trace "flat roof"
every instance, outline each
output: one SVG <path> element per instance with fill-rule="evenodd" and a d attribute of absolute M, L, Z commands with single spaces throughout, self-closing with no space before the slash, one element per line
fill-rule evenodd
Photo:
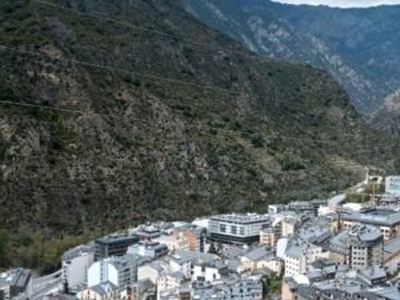
<path fill-rule="evenodd" d="M 384 253 L 386 254 L 390 254 L 400 250 L 400 237 L 396 238 L 397 239 L 392 240 L 385 245 L 384 246 Z"/>
<path fill-rule="evenodd" d="M 368 209 L 362 210 L 358 212 L 353 212 L 341 211 L 341 218 L 345 220 L 353 221 L 357 221 L 357 222 L 375 225 L 386 226 L 391 227 L 400 224 L 400 212 L 388 209 L 377 208 Z"/>
<path fill-rule="evenodd" d="M 96 239 L 95 243 L 99 243 L 103 244 L 126 241 L 139 241 L 139 237 L 136 235 L 126 234 L 122 234 L 120 235 L 111 235 Z"/>
<path fill-rule="evenodd" d="M 269 216 L 267 215 L 251 214 L 226 214 L 222 215 L 219 215 L 211 217 L 211 221 L 219 221 L 235 223 L 244 224 L 248 224 L 261 222 L 265 222 L 269 221 Z"/>

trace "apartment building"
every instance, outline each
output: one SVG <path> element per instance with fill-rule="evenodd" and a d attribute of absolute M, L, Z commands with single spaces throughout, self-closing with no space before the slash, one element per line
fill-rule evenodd
<path fill-rule="evenodd" d="M 137 270 L 138 266 L 150 261 L 149 258 L 140 257 L 135 255 L 128 254 L 123 256 L 117 257 L 112 257 L 108 258 L 98 261 L 91 265 L 88 271 L 88 287 L 96 286 L 104 282 L 109 282 L 114 285 L 119 289 L 124 288 L 131 283 L 137 280 Z"/>
<path fill-rule="evenodd" d="M 351 230 L 347 230 L 340 233 L 331 239 L 328 246 L 331 253 L 331 258 L 339 263 L 347 265 L 351 268 L 359 270 L 372 266 L 383 266 L 383 250 L 384 238 L 380 230 L 372 226 L 362 225 L 353 227 Z"/>
<path fill-rule="evenodd" d="M 340 223 L 341 229 L 347 230 L 350 229 L 356 225 L 370 225 L 378 227 L 383 235 L 385 240 L 390 240 L 396 238 L 400 233 L 400 211 L 395 210 L 387 207 L 366 207 L 358 211 L 354 211 L 342 210 L 340 213 Z"/>
<path fill-rule="evenodd" d="M 208 232 L 210 240 L 230 244 L 250 244 L 259 241 L 260 231 L 268 226 L 270 223 L 269 217 L 265 215 L 251 214 L 227 214 L 225 215 L 220 215 L 212 217 L 209 222 Z"/>
<path fill-rule="evenodd" d="M 108 236 L 95 240 L 95 260 L 100 260 L 108 257 L 115 256 L 121 256 L 126 254 L 128 247 L 139 242 L 139 237 L 135 235 L 123 234 L 118 235 L 112 235 Z"/>
<path fill-rule="evenodd" d="M 82 245 L 69 250 L 62 255 L 62 276 L 63 282 L 68 284 L 69 289 L 72 289 L 83 284 L 87 283 L 87 273 L 90 266 L 94 263 L 95 255 L 95 250 L 93 246 Z"/>

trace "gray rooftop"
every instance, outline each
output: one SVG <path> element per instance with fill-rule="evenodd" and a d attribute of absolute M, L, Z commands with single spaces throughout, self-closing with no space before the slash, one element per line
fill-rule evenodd
<path fill-rule="evenodd" d="M 105 236 L 96 240 L 95 243 L 105 244 L 118 242 L 129 241 L 137 241 L 139 240 L 138 236 L 129 234 L 115 234 L 117 235 L 113 235 Z"/>
<path fill-rule="evenodd" d="M 64 253 L 62 257 L 63 260 L 67 261 L 85 254 L 91 254 L 95 252 L 95 248 L 93 244 L 91 245 L 81 245 L 71 249 L 65 252 Z"/>
<path fill-rule="evenodd" d="M 400 224 L 400 212 L 398 211 L 386 209 L 378 208 L 368 208 L 358 212 L 350 211 L 341 211 L 341 217 L 343 220 L 354 221 L 366 224 L 381 226 L 385 226 L 392 227 L 396 225 Z"/>
<path fill-rule="evenodd" d="M 384 253 L 385 255 L 394 253 L 395 252 L 400 251 L 400 237 L 397 238 L 392 240 L 386 244 L 384 246 Z"/>
<path fill-rule="evenodd" d="M 116 291 L 117 289 L 117 288 L 113 283 L 106 281 L 108 282 L 104 282 L 91 287 L 90 289 L 97 293 L 98 294 L 103 296 L 107 295 L 109 291 Z"/>
<path fill-rule="evenodd" d="M 269 217 L 268 215 L 248 214 L 227 214 L 223 215 L 219 215 L 211 217 L 210 221 L 223 221 L 232 223 L 243 224 L 248 224 L 261 222 L 265 222 L 269 221 Z"/>
<path fill-rule="evenodd" d="M 252 261 L 256 261 L 262 259 L 266 257 L 274 254 L 274 250 L 270 250 L 264 247 L 257 247 L 244 255 L 244 257 Z"/>

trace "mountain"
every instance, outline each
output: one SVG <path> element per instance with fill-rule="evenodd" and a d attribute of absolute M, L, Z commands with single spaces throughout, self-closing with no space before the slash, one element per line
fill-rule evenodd
<path fill-rule="evenodd" d="M 203 22 L 227 34 L 246 45 L 250 49 L 269 57 L 283 59 L 294 62 L 308 64 L 328 70 L 345 88 L 358 112 L 368 120 L 372 116 L 383 109 L 385 99 L 400 88 L 400 57 L 397 51 L 400 47 L 400 6 L 384 6 L 368 8 L 341 9 L 323 6 L 291 5 L 263 0 L 183 0 L 186 10 Z"/>
<path fill-rule="evenodd" d="M 89 237 L 155 219 L 188 219 L 198 216 L 231 211 L 265 211 L 268 203 L 293 199 L 311 199 L 342 188 L 363 179 L 365 165 L 393 173 L 399 166 L 396 144 L 390 139 L 367 128 L 349 102 L 347 94 L 328 74 L 312 67 L 262 59 L 256 56 L 239 43 L 197 21 L 176 0 L 61 0 L 49 2 L 30 0 L 5 0 L 0 3 L 0 228 L 0 254 L 0 265 L 19 264 L 37 266 L 53 262 L 64 248 Z"/>

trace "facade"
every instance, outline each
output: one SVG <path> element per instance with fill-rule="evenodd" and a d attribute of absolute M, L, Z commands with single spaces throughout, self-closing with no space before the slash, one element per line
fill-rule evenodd
<path fill-rule="evenodd" d="M 400 212 L 395 210 L 383 207 L 366 207 L 357 212 L 351 211 L 344 211 L 340 212 L 340 225 L 343 230 L 348 230 L 355 226 L 360 225 L 370 225 L 378 227 L 383 235 L 385 240 L 390 240 L 396 238 L 400 233 Z"/>
<path fill-rule="evenodd" d="M 124 288 L 131 283 L 137 280 L 137 269 L 139 262 L 139 258 L 134 255 L 126 255 L 124 256 L 107 258 L 100 261 L 95 262 L 88 270 L 88 287 L 96 286 L 104 282 L 109 282 L 114 285 L 118 288 Z"/>
<path fill-rule="evenodd" d="M 156 285 L 152 282 L 148 280 L 140 280 L 140 281 L 133 283 L 119 293 L 119 300 L 137 300 L 154 299 L 156 296 Z"/>
<path fill-rule="evenodd" d="M 277 241 L 277 237 L 274 229 L 272 228 L 267 228 L 260 231 L 260 239 L 259 241 L 260 245 L 268 246 L 269 247 L 273 247 L 276 245 Z"/>
<path fill-rule="evenodd" d="M 77 299 L 84 300 L 115 300 L 119 299 L 118 297 L 117 288 L 116 286 L 109 282 L 103 282 L 101 283 L 96 285 L 85 289 L 78 292 L 76 296 Z"/>
<path fill-rule="evenodd" d="M 69 288 L 73 288 L 80 285 L 87 283 L 87 278 L 86 278 L 89 267 L 94 263 L 95 253 L 93 247 L 85 246 L 79 246 L 64 253 L 62 260 L 62 277 L 64 282 L 67 283 Z"/>
<path fill-rule="evenodd" d="M 272 266 L 276 263 L 275 262 L 271 263 L 268 262 L 272 261 L 270 260 L 275 258 L 274 252 L 275 251 L 268 248 L 262 247 L 258 247 L 254 249 L 241 256 L 239 261 L 240 265 L 240 270 L 243 271 L 253 272 L 257 270 L 265 267 Z M 275 266 L 274 269 L 276 269 Z"/>
<path fill-rule="evenodd" d="M 136 244 L 131 246 L 127 249 L 127 253 L 137 255 L 144 256 L 156 259 L 164 256 L 168 254 L 169 250 L 167 246 L 158 242 L 154 241 L 142 241 L 138 244 Z"/>
<path fill-rule="evenodd" d="M 355 226 L 349 231 L 344 231 L 339 234 L 330 240 L 329 247 L 330 252 L 332 253 L 331 258 L 339 263 L 347 265 L 351 268 L 358 270 L 374 266 L 383 266 L 383 245 L 384 239 L 382 233 L 376 228 L 372 226 Z"/>
<path fill-rule="evenodd" d="M 281 235 L 282 237 L 286 237 L 294 234 L 297 223 L 298 222 L 297 219 L 291 217 L 289 218 L 284 218 L 281 222 L 281 229 L 282 227 Z"/>
<path fill-rule="evenodd" d="M 217 280 L 219 280 L 224 276 L 228 275 L 228 266 L 226 265 L 221 261 L 209 262 L 195 261 L 192 266 L 192 280 L 199 280 L 213 282 Z"/>
<path fill-rule="evenodd" d="M 27 269 L 17 268 L 5 273 L 2 273 L 0 279 L 0 300 L 6 300 L 13 299 L 22 293 L 23 293 L 29 296 L 32 292 L 32 284 L 31 271 Z"/>
<path fill-rule="evenodd" d="M 396 274 L 400 269 L 400 238 L 397 238 L 384 245 L 383 252 L 384 250 L 384 266 L 389 274 Z"/>
<path fill-rule="evenodd" d="M 287 246 L 285 253 L 284 259 L 285 265 L 285 277 L 292 277 L 298 275 L 305 274 L 308 266 L 318 260 L 322 259 L 326 259 L 330 257 L 330 253 L 323 247 L 317 244 L 310 243 L 310 242 L 300 238 L 294 238 L 288 241 Z"/>
<path fill-rule="evenodd" d="M 176 294 L 179 295 L 178 291 L 185 279 L 183 277 L 179 272 L 174 272 L 176 273 L 166 274 L 158 278 L 157 283 L 157 299 L 160 300 L 164 298 L 165 299 L 170 299 L 165 297 L 167 295 L 171 294 L 171 292 L 172 291 L 176 291 L 176 293 L 172 293 L 172 294 Z M 176 298 L 179 299 L 181 298 Z"/>
<path fill-rule="evenodd" d="M 138 243 L 139 239 L 138 236 L 134 235 L 123 234 L 121 235 L 116 235 L 108 236 L 95 240 L 95 260 L 100 260 L 108 257 L 115 256 L 121 256 L 126 254 L 128 247 L 134 244 Z"/>
<path fill-rule="evenodd" d="M 149 280 L 153 283 L 156 284 L 157 282 L 157 278 L 161 276 L 162 274 L 163 273 L 167 271 L 169 267 L 169 265 L 163 261 L 155 261 L 138 267 L 138 281 L 145 280 Z"/>
<path fill-rule="evenodd" d="M 177 250 L 190 250 L 189 248 L 189 244 L 183 233 L 184 232 L 178 232 L 177 234 L 164 236 L 159 237 L 155 239 L 153 239 L 153 241 L 161 244 L 166 246 L 170 252 Z"/>
<path fill-rule="evenodd" d="M 188 251 L 205 252 L 205 247 L 207 235 L 207 231 L 205 228 L 199 227 L 191 227 L 189 228 L 182 228 L 174 231 L 174 235 L 182 235 L 182 236 L 186 241 L 189 247 Z"/>
<path fill-rule="evenodd" d="M 211 284 L 206 282 L 200 281 L 196 281 L 192 283 L 193 295 L 192 299 L 199 300 L 208 300 L 212 299 L 217 300 L 224 300 L 228 299 L 233 300 L 263 300 L 262 287 L 262 283 L 258 280 L 247 278 L 242 278 L 238 280 L 226 280 L 225 282 L 218 284 Z"/>
<path fill-rule="evenodd" d="M 220 215 L 212 217 L 209 222 L 208 234 L 210 240 L 223 243 L 238 244 L 249 244 L 260 241 L 259 240 L 260 231 L 268 226 L 270 222 L 269 217 L 264 215 L 250 214 L 231 214 L 227 215 Z"/>

